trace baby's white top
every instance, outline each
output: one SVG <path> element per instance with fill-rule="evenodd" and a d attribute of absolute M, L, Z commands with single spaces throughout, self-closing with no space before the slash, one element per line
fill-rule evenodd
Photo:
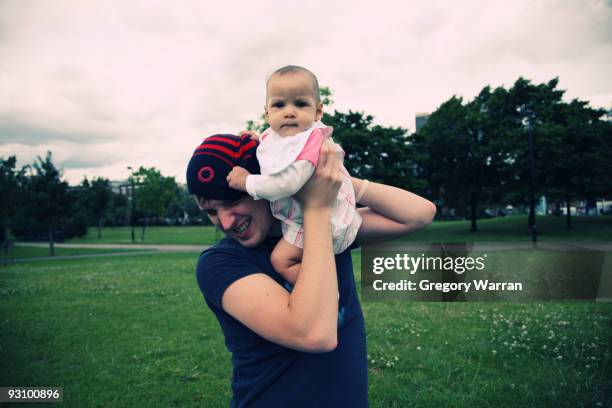
<path fill-rule="evenodd" d="M 262 134 L 262 139 L 256 153 L 262 175 L 271 175 L 279 172 L 283 170 L 296 160 L 298 156 L 302 151 L 313 129 L 318 128 L 326 128 L 328 127 L 318 120 L 308 129 L 293 136 L 283 137 L 280 136 L 270 128 Z"/>

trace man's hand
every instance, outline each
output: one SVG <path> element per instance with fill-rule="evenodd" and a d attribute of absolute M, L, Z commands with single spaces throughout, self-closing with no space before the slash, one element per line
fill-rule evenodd
<path fill-rule="evenodd" d="M 234 189 L 242 191 L 246 191 L 246 182 L 247 176 L 251 174 L 245 169 L 239 166 L 235 166 L 232 170 L 227 177 L 227 181 L 230 187 Z"/>
<path fill-rule="evenodd" d="M 308 181 L 297 194 L 297 198 L 301 203 L 304 209 L 311 207 L 318 208 L 327 208 L 331 210 L 342 182 L 340 174 L 340 161 L 330 143 L 324 142 L 321 148 L 318 163 L 314 173 Z"/>

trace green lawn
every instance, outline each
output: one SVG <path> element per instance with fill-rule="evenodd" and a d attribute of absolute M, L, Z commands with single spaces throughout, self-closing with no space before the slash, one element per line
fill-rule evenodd
<path fill-rule="evenodd" d="M 168 226 L 162 227 L 156 226 L 146 227 L 145 237 L 144 241 L 141 241 L 141 228 L 135 228 L 135 243 L 140 244 L 157 244 L 180 245 L 206 245 L 211 244 L 222 238 L 222 234 L 217 231 L 213 226 Z M 128 227 L 109 227 L 102 230 L 102 238 L 98 240 L 96 228 L 89 228 L 86 236 L 65 241 L 71 243 L 103 243 L 126 244 L 132 243 L 131 238 L 131 229 Z"/>
<path fill-rule="evenodd" d="M 479 233 L 469 233 L 470 221 L 449 221 L 435 222 L 428 227 L 405 238 L 406 241 L 417 242 L 529 242 L 531 238 L 530 232 L 527 228 L 527 216 L 513 216 L 511 217 L 478 220 Z M 564 217 L 540 216 L 537 219 L 539 234 L 539 240 L 543 242 L 559 241 L 572 242 L 598 242 L 609 241 L 612 236 L 612 216 L 588 217 L 573 217 L 573 229 L 566 229 Z M 140 241 L 140 229 L 136 228 L 136 243 L 155 244 L 169 244 L 204 245 L 213 243 L 222 236 L 211 226 L 184 226 L 179 227 L 147 227 L 144 243 Z M 73 243 L 131 243 L 131 232 L 129 228 L 123 227 L 103 228 L 102 239 L 97 239 L 97 229 L 90 228 L 87 236 L 66 241 Z"/>
<path fill-rule="evenodd" d="M 203 406 L 207 407 L 228 406 L 230 395 L 231 362 L 218 323 L 203 301 L 193 276 L 197 254 L 154 254 L 146 257 L 133 257 L 63 260 L 20 264 L 0 269 L 0 384 L 20 386 L 63 386 L 65 407 Z M 369 388 L 370 402 L 373 407 L 413 406 L 434 407 L 541 407 L 612 406 L 612 304 L 578 303 L 419 303 L 380 302 L 363 304 L 368 336 Z M 354 256 L 355 272 L 358 278 L 360 257 L 357 251 Z"/>

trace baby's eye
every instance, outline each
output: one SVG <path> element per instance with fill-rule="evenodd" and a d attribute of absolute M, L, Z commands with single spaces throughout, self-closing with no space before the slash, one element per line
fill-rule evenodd
<path fill-rule="evenodd" d="M 280 108 L 284 106 L 285 105 L 281 102 L 274 102 L 272 105 L 272 107 L 276 108 Z"/>
<path fill-rule="evenodd" d="M 309 106 L 308 102 L 304 101 L 297 101 L 296 104 L 296 106 L 301 107 L 305 107 Z"/>

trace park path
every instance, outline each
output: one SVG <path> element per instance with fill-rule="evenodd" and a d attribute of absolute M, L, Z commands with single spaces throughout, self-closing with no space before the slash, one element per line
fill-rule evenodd
<path fill-rule="evenodd" d="M 10 263 L 18 263 L 34 261 L 51 260 L 82 259 L 90 258 L 109 257 L 145 255 L 150 255 L 154 253 L 200 252 L 210 247 L 210 245 L 169 245 L 147 244 L 98 244 L 76 243 L 57 243 L 53 245 L 57 248 L 82 248 L 105 249 L 132 249 L 140 251 L 111 252 L 105 253 L 86 254 L 48 257 L 50 256 L 23 258 L 16 258 Z M 17 246 L 38 247 L 48 248 L 49 243 L 33 242 L 18 242 Z"/>
<path fill-rule="evenodd" d="M 210 247 L 210 245 L 173 245 L 151 244 L 113 244 L 81 243 L 55 243 L 54 246 L 58 248 L 82 248 L 105 249 L 146 249 L 167 252 L 192 252 L 196 251 L 199 252 Z M 45 242 L 19 242 L 15 244 L 19 246 L 40 247 L 47 247 L 48 249 L 49 244 Z"/>
<path fill-rule="evenodd" d="M 105 249 L 132 249 L 137 251 L 114 252 L 60 256 L 48 257 L 50 256 L 23 258 L 18 258 L 11 260 L 11 263 L 17 263 L 33 261 L 76 259 L 146 255 L 153 253 L 200 252 L 210 247 L 210 245 L 172 245 L 150 244 L 108 244 L 86 243 L 56 243 L 55 248 L 82 248 Z M 612 252 L 612 243 L 557 243 L 548 242 L 537 244 L 538 248 L 551 250 L 564 251 L 571 249 L 587 249 L 608 252 Z M 472 249 L 487 250 L 510 250 L 525 249 L 529 248 L 533 244 L 526 242 L 517 242 L 515 243 L 474 243 Z M 48 248 L 48 243 L 38 242 L 17 242 L 18 246 L 41 247 Z M 405 244 L 409 246 L 413 244 L 409 243 Z M 451 247 L 453 244 L 446 244 Z"/>

